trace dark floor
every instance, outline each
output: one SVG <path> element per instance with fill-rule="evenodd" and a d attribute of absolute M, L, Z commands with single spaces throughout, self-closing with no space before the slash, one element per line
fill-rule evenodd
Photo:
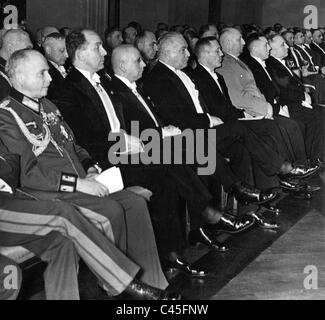
<path fill-rule="evenodd" d="M 195 265 L 201 266 L 207 269 L 211 273 L 203 279 L 192 279 L 182 273 L 170 275 L 170 287 L 181 291 L 184 299 L 201 300 L 215 298 L 217 293 L 232 279 L 236 277 L 241 271 L 259 256 L 262 252 L 268 248 L 281 236 L 289 230 L 300 220 L 311 211 L 315 211 L 325 218 L 324 192 L 321 190 L 314 193 L 312 198 L 308 200 L 299 197 L 289 196 L 285 196 L 278 204 L 282 211 L 279 217 L 281 228 L 277 231 L 266 230 L 256 226 L 241 234 L 229 236 L 223 235 L 222 238 L 230 250 L 225 253 L 219 253 L 207 250 L 204 246 L 195 248 L 189 248 L 184 251 L 184 255 Z M 90 300 L 94 300 L 111 299 L 98 289 L 96 279 L 82 262 L 80 268 L 80 291 L 81 299 Z M 44 299 L 44 293 L 41 289 L 42 284 L 39 278 L 37 285 L 33 279 L 33 283 L 25 283 L 25 288 L 18 298 L 22 299 Z M 314 185 L 320 185 L 324 188 L 324 182 L 319 176 L 311 178 L 309 182 Z M 28 290 L 28 288 L 35 288 L 39 288 L 38 292 Z"/>

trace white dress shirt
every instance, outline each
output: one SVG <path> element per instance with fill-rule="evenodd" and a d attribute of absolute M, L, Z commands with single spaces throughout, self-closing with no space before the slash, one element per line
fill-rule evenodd
<path fill-rule="evenodd" d="M 110 124 L 111 130 L 114 134 L 120 131 L 120 123 L 115 111 L 114 107 L 110 99 L 110 98 L 103 87 L 101 86 L 100 82 L 100 78 L 98 74 L 94 73 L 92 77 L 91 76 L 89 71 L 84 70 L 77 68 L 75 68 L 83 74 L 95 89 L 99 96 L 103 104 Z"/>
<path fill-rule="evenodd" d="M 200 64 L 210 75 L 216 83 L 218 85 L 219 89 L 224 96 L 224 93 L 218 79 L 218 77 L 216 73 L 211 71 L 210 69 L 202 64 Z"/>
<path fill-rule="evenodd" d="M 115 74 L 115 76 L 123 82 L 127 87 L 131 89 L 132 92 L 137 98 L 144 107 L 154 122 L 157 128 L 158 127 L 159 127 L 158 121 L 157 120 L 153 114 L 151 110 L 145 101 L 142 97 L 137 90 L 137 86 L 135 82 L 131 83 L 128 79 L 122 76 Z"/>
<path fill-rule="evenodd" d="M 48 61 L 59 71 L 63 78 L 66 78 L 67 74 L 67 73 L 64 66 L 60 66 L 54 62 L 50 60 Z"/>
<path fill-rule="evenodd" d="M 191 79 L 186 75 L 183 71 L 175 69 L 175 68 L 160 60 L 159 61 L 171 70 L 177 75 L 184 85 L 189 93 L 194 104 L 196 110 L 198 114 L 203 114 L 204 112 L 199 100 L 199 93 Z M 212 127 L 212 123 L 210 115 L 206 113 L 206 114 L 209 119 L 210 123 L 210 127 Z"/>

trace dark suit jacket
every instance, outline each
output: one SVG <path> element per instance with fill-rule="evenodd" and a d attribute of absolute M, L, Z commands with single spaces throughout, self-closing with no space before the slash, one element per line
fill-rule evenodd
<path fill-rule="evenodd" d="M 5 68 L 6 62 L 1 56 L 0 58 L 0 72 L 1 70 L 0 77 L 0 101 L 2 100 L 8 96 L 11 88 L 11 86 L 8 81 L 3 75 L 4 74 L 5 74 Z M 2 72 L 3 74 L 1 74 Z"/>
<path fill-rule="evenodd" d="M 144 130 L 150 128 L 157 129 L 156 124 L 140 101 L 138 99 L 133 93 L 121 80 L 114 76 L 112 79 L 112 83 L 114 90 L 123 104 L 123 113 L 125 124 L 126 132 L 131 134 L 131 121 L 138 121 L 140 133 Z M 154 107 L 149 96 L 146 96 L 138 86 L 137 90 L 144 100 L 150 109 L 158 123 L 159 127 L 157 128 L 161 131 L 162 122 L 160 120 L 154 109 Z"/>
<path fill-rule="evenodd" d="M 206 70 L 198 63 L 197 66 L 194 70 L 187 69 L 187 73 L 191 78 L 200 92 L 204 99 L 207 105 L 208 111 L 210 115 L 218 117 L 225 122 L 227 121 L 239 119 L 244 117 L 243 111 L 236 108 L 232 105 L 225 82 L 222 76 L 218 74 L 218 79 L 223 92 L 223 95 L 218 86 L 214 80 Z"/>
<path fill-rule="evenodd" d="M 54 92 L 60 91 L 63 86 L 64 86 L 64 78 L 58 70 L 54 67 L 52 63 L 48 61 L 49 69 L 49 73 L 52 78 L 48 91 L 47 98 L 51 100 L 55 97 L 56 93 Z"/>
<path fill-rule="evenodd" d="M 280 103 L 283 105 L 293 104 L 300 103 L 305 100 L 304 87 L 300 80 L 295 74 L 291 75 L 289 71 L 276 59 L 271 56 L 266 61 L 266 65 L 270 74 L 272 78 L 280 89 Z"/>
<path fill-rule="evenodd" d="M 205 114 L 198 114 L 196 111 L 195 106 L 185 86 L 175 73 L 163 64 L 158 62 L 147 76 L 143 84 L 145 94 L 149 95 L 154 103 L 156 112 L 165 125 L 173 125 L 181 129 L 190 128 L 194 129 L 205 128 L 209 128 L 209 117 Z M 205 106 L 203 101 L 200 101 L 203 108 Z"/>
<path fill-rule="evenodd" d="M 279 113 L 280 108 L 280 104 L 274 102 L 279 100 L 280 89 L 274 81 L 271 81 L 261 65 L 250 55 L 249 56 L 245 56 L 244 61 L 248 66 L 252 72 L 254 76 L 256 84 L 259 89 L 263 94 L 268 102 L 273 106 L 273 112 L 275 115 Z"/>
<path fill-rule="evenodd" d="M 308 70 L 311 71 L 315 71 L 314 67 L 317 65 L 318 65 L 315 60 L 314 58 L 314 54 L 309 51 L 307 47 L 303 48 L 305 49 L 305 51 L 300 47 L 295 45 L 294 47 L 296 51 L 298 51 L 305 61 L 307 61 L 309 64 Z M 307 53 L 305 52 L 306 50 L 307 52 Z M 308 52 L 309 56 L 307 54 Z"/>
<path fill-rule="evenodd" d="M 312 50 L 318 54 L 321 58 L 321 65 L 324 66 L 325 64 L 325 57 L 324 50 L 325 52 L 324 48 L 322 51 L 315 43 L 314 45 L 313 41 L 310 45 L 311 50 Z"/>
<path fill-rule="evenodd" d="M 85 148 L 90 154 L 94 160 L 98 161 L 103 169 L 109 166 L 107 159 L 108 150 L 113 143 L 108 143 L 108 136 L 111 129 L 109 121 L 104 107 L 98 94 L 90 82 L 77 69 L 72 68 L 69 74 L 66 78 L 64 87 L 61 91 L 56 93 L 54 100 L 56 104 L 59 108 L 64 118 L 74 132 L 77 142 Z M 112 101 L 116 114 L 119 119 L 122 128 L 125 128 L 122 111 L 122 106 L 119 101 L 115 98 L 115 94 L 111 88 L 110 79 L 101 73 L 101 84 L 106 91 Z"/>

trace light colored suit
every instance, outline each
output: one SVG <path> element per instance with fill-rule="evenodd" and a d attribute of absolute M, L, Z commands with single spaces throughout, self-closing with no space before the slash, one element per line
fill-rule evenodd
<path fill-rule="evenodd" d="M 263 95 L 257 87 L 254 77 L 251 71 L 247 65 L 240 60 L 235 58 L 229 54 L 225 54 L 223 60 L 222 67 L 217 70 L 224 78 L 228 89 L 229 95 L 233 104 L 236 108 L 244 110 L 249 115 L 254 117 L 263 116 L 267 114 L 267 109 L 268 103 Z"/>

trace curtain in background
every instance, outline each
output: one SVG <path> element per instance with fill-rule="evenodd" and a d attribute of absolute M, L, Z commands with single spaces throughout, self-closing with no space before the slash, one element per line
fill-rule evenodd
<path fill-rule="evenodd" d="M 110 5 L 111 1 L 109 0 L 86 0 L 86 23 L 85 27 L 91 29 L 95 30 L 102 38 L 104 34 L 105 29 L 108 25 L 109 21 Z"/>

